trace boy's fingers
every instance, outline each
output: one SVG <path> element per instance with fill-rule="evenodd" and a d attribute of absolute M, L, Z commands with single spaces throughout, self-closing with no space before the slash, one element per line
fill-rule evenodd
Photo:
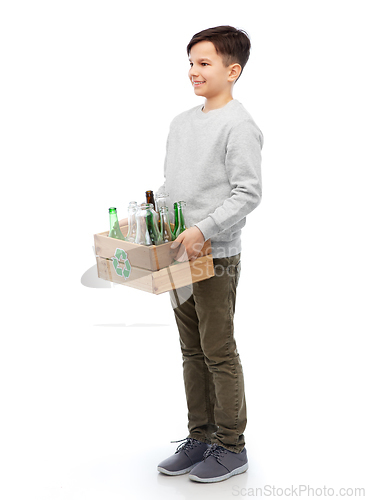
<path fill-rule="evenodd" d="M 170 248 L 173 249 L 178 247 L 181 244 L 182 238 L 180 234 L 177 239 L 173 242 Z"/>
<path fill-rule="evenodd" d="M 124 226 L 128 225 L 128 218 L 124 218 L 124 219 L 119 220 L 119 226 Z"/>

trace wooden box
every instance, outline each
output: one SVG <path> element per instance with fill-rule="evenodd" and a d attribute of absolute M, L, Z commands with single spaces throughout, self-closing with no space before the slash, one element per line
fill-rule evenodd
<path fill-rule="evenodd" d="M 156 246 L 146 246 L 108 237 L 109 231 L 105 231 L 94 235 L 95 250 L 99 277 L 106 280 L 146 291 L 151 293 L 158 294 L 179 288 L 214 276 L 214 271 L 210 240 L 206 241 L 197 260 L 186 262 L 177 262 L 176 259 L 179 249 L 171 249 L 171 242 Z M 128 226 L 121 226 L 122 234 L 127 235 Z"/>

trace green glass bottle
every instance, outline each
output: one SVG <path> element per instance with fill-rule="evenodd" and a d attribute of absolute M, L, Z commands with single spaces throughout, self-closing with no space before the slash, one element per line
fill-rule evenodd
<path fill-rule="evenodd" d="M 147 225 L 147 229 L 151 239 L 153 245 L 158 245 L 162 243 L 162 241 L 158 227 L 157 223 L 157 219 L 158 219 L 157 215 L 153 208 L 152 204 L 148 204 L 149 208 L 147 210 L 148 213 L 146 219 Z"/>
<path fill-rule="evenodd" d="M 180 201 L 175 204 L 177 208 L 176 209 L 176 215 L 174 231 L 174 237 L 177 238 L 183 231 L 187 229 L 185 222 L 183 210 L 186 205 L 186 202 L 182 201 Z"/>
<path fill-rule="evenodd" d="M 174 202 L 173 209 L 174 207 L 174 224 L 173 235 L 175 236 L 176 231 L 178 227 L 178 207 L 177 202 Z"/>
<path fill-rule="evenodd" d="M 110 226 L 109 237 L 122 240 L 126 240 L 122 233 L 119 224 L 117 214 L 117 210 L 115 207 L 111 207 L 110 209 L 109 207 L 109 214 Z"/>

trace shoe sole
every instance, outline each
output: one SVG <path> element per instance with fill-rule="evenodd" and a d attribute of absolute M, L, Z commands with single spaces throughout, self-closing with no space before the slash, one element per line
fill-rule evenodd
<path fill-rule="evenodd" d="M 198 463 L 196 463 L 188 467 L 188 468 L 176 471 L 171 471 L 158 466 L 157 469 L 160 472 L 167 475 L 171 475 L 173 476 L 178 475 L 182 475 L 187 473 L 191 471 Z"/>
<path fill-rule="evenodd" d="M 240 467 L 222 476 L 215 477 L 211 478 L 203 478 L 193 475 L 189 475 L 189 479 L 190 479 L 197 482 L 202 482 L 206 483 L 217 482 L 225 480 L 235 475 L 243 473 L 247 471 L 248 469 L 248 461 L 247 463 Z"/>

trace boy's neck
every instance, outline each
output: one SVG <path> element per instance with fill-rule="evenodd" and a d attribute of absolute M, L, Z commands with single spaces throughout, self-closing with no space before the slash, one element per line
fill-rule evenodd
<path fill-rule="evenodd" d="M 203 106 L 202 110 L 205 114 L 212 110 L 218 109 L 223 107 L 227 104 L 232 100 L 233 100 L 233 96 L 230 94 L 231 95 L 217 96 L 213 98 L 207 99 L 205 101 L 204 108 Z"/>

